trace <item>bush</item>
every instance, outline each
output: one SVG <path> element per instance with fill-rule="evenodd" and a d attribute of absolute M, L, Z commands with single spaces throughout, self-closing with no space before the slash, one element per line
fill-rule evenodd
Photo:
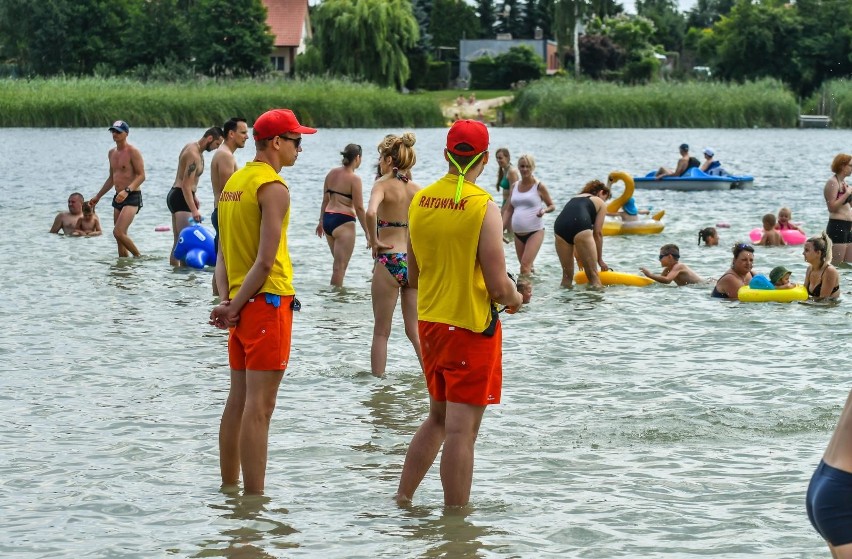
<path fill-rule="evenodd" d="M 429 61 L 427 70 L 422 78 L 422 87 L 429 90 L 440 90 L 448 88 L 450 81 L 450 77 L 451 63 L 444 61 Z"/>
<path fill-rule="evenodd" d="M 626 58 L 626 52 L 608 37 L 603 35 L 581 35 L 579 39 L 581 73 L 594 79 L 600 79 L 607 71 L 611 72 L 623 66 Z M 573 52 L 570 57 L 573 58 Z"/>
<path fill-rule="evenodd" d="M 489 56 L 485 56 L 474 60 L 469 63 L 469 69 L 471 77 L 470 84 L 470 89 L 498 89 L 496 72 L 497 68 L 495 60 Z"/>
<path fill-rule="evenodd" d="M 622 78 L 625 82 L 633 84 L 642 83 L 647 83 L 651 81 L 656 77 L 660 67 L 660 61 L 651 55 L 641 59 L 629 61 L 625 66 L 622 74 Z"/>
<path fill-rule="evenodd" d="M 318 47 L 309 45 L 303 53 L 297 55 L 294 64 L 294 72 L 297 77 L 322 76 L 328 74 L 322 62 L 322 57 Z"/>
<path fill-rule="evenodd" d="M 519 91 L 514 100 L 516 125 L 561 128 L 720 128 L 795 127 L 798 119 L 798 107 L 794 95 L 775 80 L 767 80 L 739 85 L 710 82 L 673 83 L 657 82 L 649 85 L 631 86 L 597 82 L 583 82 L 558 78 L 538 81 Z"/>
<path fill-rule="evenodd" d="M 498 69 L 495 79 L 497 89 L 508 89 L 513 82 L 524 81 L 529 82 L 540 79 L 545 73 L 545 67 L 544 62 L 538 54 L 530 47 L 526 45 L 509 48 L 509 52 L 496 56 L 495 63 Z"/>

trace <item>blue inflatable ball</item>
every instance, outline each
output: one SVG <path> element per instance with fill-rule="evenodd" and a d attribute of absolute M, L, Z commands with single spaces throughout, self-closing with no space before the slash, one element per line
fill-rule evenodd
<path fill-rule="evenodd" d="M 749 284 L 750 289 L 769 290 L 773 290 L 776 288 L 769 279 L 765 275 L 761 274 L 756 274 L 752 279 Z"/>
<path fill-rule="evenodd" d="M 214 234 L 203 226 L 196 224 L 185 228 L 181 231 L 178 237 L 178 242 L 175 248 L 174 253 L 175 258 L 183 262 L 187 265 L 198 269 L 202 269 L 206 266 L 215 266 L 216 262 L 216 255 L 214 241 Z"/>

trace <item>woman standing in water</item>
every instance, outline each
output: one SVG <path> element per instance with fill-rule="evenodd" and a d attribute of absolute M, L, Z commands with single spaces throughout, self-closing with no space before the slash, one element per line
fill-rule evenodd
<path fill-rule="evenodd" d="M 544 236 L 543 215 L 554 211 L 555 207 L 547 189 L 534 175 L 535 163 L 532 155 L 522 155 L 518 160 L 518 168 L 522 179 L 512 184 L 508 200 L 503 209 L 504 229 L 510 229 L 514 234 L 516 252 L 520 265 L 520 276 L 528 276 L 532 274 L 534 261 L 542 245 Z"/>
<path fill-rule="evenodd" d="M 828 180 L 824 188 L 824 198 L 829 214 L 829 219 L 825 230 L 832 243 L 831 263 L 852 262 L 852 199 L 852 191 L 844 180 L 852 174 L 852 155 L 844 154 L 838 154 L 834 159 L 831 165 L 832 176 Z"/>
<path fill-rule="evenodd" d="M 366 215 L 370 247 L 375 261 L 371 288 L 374 319 L 374 329 L 371 350 L 371 370 L 374 375 L 383 376 L 386 368 L 388 340 L 397 299 L 402 298 L 402 311 L 406 334 L 413 346 L 422 367 L 417 318 L 417 291 L 407 285 L 408 208 L 415 193 L 420 189 L 411 179 L 411 170 L 417 160 L 413 146 L 416 140 L 414 133 L 406 132 L 401 136 L 387 135 L 378 146 L 380 176 L 373 186 Z"/>
<path fill-rule="evenodd" d="M 556 251 L 563 271 L 561 285 L 570 289 L 573 284 L 575 249 L 577 261 L 586 272 L 590 287 L 603 287 L 598 272 L 598 265 L 603 272 L 609 269 L 602 259 L 603 225 L 606 215 L 606 202 L 611 196 L 610 185 L 604 185 L 600 180 L 594 180 L 587 183 L 578 195 L 574 197 L 566 204 L 554 223 Z"/>
<path fill-rule="evenodd" d="M 345 274 L 354 249 L 355 239 L 355 216 L 368 238 L 363 204 L 362 181 L 355 172 L 360 166 L 362 159 L 362 147 L 355 144 L 348 144 L 341 153 L 342 165 L 330 171 L 325 178 L 323 200 L 321 207 L 319 222 L 316 228 L 316 234 L 320 237 L 325 236 L 333 258 L 333 269 L 330 285 L 342 288 Z"/>

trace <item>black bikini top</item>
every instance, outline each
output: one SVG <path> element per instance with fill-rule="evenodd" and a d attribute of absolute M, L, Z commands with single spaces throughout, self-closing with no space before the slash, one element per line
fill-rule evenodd
<path fill-rule="evenodd" d="M 352 195 L 351 194 L 347 194 L 329 189 L 325 191 L 330 194 L 336 194 L 342 196 L 346 198 L 352 199 Z"/>

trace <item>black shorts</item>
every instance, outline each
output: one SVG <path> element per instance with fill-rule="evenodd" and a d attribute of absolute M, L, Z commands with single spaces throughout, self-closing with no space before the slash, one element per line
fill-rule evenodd
<path fill-rule="evenodd" d="M 219 239 L 219 233 L 218 212 L 218 208 L 215 208 L 212 213 L 211 217 L 211 221 L 214 228 L 216 234 L 214 238 L 214 245 L 216 253 L 218 253 Z"/>
<path fill-rule="evenodd" d="M 185 199 L 182 188 L 170 188 L 170 190 L 167 196 L 167 207 L 172 214 L 179 212 L 187 212 L 192 213 Z"/>
<path fill-rule="evenodd" d="M 117 193 L 113 198 L 112 203 L 112 207 L 120 211 L 126 206 L 138 207 L 137 212 L 142 209 L 143 205 L 141 191 L 131 191 L 123 201 L 119 203 L 116 200 Z"/>
<path fill-rule="evenodd" d="M 833 244 L 845 244 L 852 243 L 852 221 L 843 220 L 830 218 L 826 227 L 826 234 L 831 240 Z"/>

